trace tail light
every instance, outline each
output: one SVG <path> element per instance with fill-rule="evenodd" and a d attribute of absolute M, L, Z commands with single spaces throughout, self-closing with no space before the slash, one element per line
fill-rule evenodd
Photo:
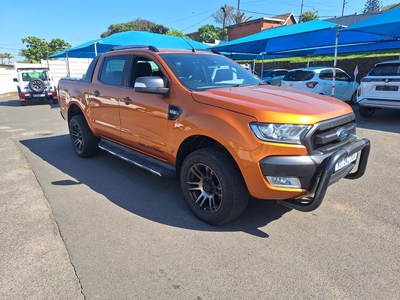
<path fill-rule="evenodd" d="M 21 97 L 27 98 L 25 97 L 29 97 L 32 95 L 29 93 L 21 93 Z"/>
<path fill-rule="evenodd" d="M 312 82 L 307 82 L 306 85 L 307 87 L 312 89 L 319 83 L 316 81 L 310 81 Z"/>

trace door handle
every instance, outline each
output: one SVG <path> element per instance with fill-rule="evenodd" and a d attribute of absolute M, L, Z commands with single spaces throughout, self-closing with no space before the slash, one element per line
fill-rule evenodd
<path fill-rule="evenodd" d="M 122 98 L 121 101 L 125 103 L 127 105 L 133 102 L 132 101 L 132 100 L 128 98 Z"/>
<path fill-rule="evenodd" d="M 98 90 L 94 90 L 96 91 L 93 91 L 93 93 L 96 97 L 100 96 L 100 92 Z"/>

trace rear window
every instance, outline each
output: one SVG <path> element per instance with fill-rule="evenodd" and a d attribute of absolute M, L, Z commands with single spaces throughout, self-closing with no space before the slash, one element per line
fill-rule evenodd
<path fill-rule="evenodd" d="M 290 71 L 284 76 L 283 80 L 286 81 L 305 81 L 309 80 L 313 78 L 315 74 L 313 71 L 296 70 L 294 71 Z"/>
<path fill-rule="evenodd" d="M 386 64 L 381 64 L 377 65 L 372 69 L 368 75 L 371 76 L 400 76 L 400 63 L 390 63 Z"/>

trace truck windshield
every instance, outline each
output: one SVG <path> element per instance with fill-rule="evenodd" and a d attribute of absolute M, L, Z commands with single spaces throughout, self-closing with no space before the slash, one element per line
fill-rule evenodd
<path fill-rule="evenodd" d="M 171 53 L 167 54 L 159 54 L 167 64 L 170 69 L 182 84 L 188 89 L 198 91 L 221 87 L 244 85 L 257 85 L 262 84 L 261 80 L 250 72 L 231 60 L 223 56 L 193 53 L 183 54 L 176 54 Z"/>

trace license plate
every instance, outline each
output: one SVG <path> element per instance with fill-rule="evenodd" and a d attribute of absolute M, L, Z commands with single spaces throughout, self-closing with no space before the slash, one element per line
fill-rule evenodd
<path fill-rule="evenodd" d="M 31 96 L 36 97 L 44 97 L 47 95 L 43 94 L 34 94 Z"/>
<path fill-rule="evenodd" d="M 376 86 L 376 91 L 398 91 L 398 86 Z"/>
<path fill-rule="evenodd" d="M 336 164 L 335 167 L 334 172 L 336 172 L 347 166 L 353 162 L 357 159 L 357 152 L 353 154 L 340 159 Z"/>

